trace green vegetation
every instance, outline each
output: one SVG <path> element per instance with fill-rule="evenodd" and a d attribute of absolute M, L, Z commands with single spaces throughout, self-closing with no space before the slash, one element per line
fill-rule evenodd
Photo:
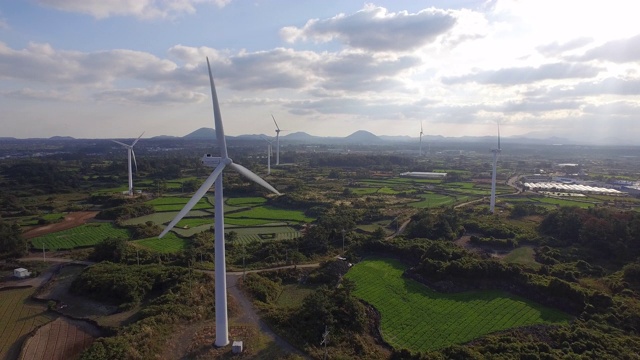
<path fill-rule="evenodd" d="M 133 241 L 134 244 L 150 250 L 162 253 L 172 253 L 186 249 L 191 242 L 187 239 L 182 238 L 171 232 L 168 232 L 161 240 L 156 237 L 152 237 L 144 239 Z"/>
<path fill-rule="evenodd" d="M 232 213 L 225 216 L 228 219 L 250 219 L 269 220 L 280 221 L 303 222 L 310 222 L 315 219 L 305 215 L 303 211 L 281 209 L 273 206 L 262 206 L 260 207 L 256 207 L 249 210 Z"/>
<path fill-rule="evenodd" d="M 145 204 L 151 205 L 157 212 L 180 211 L 189 200 L 191 198 L 185 197 L 173 197 L 170 196 L 166 197 L 159 197 L 155 199 L 149 201 Z M 205 209 L 213 209 L 213 205 L 212 205 L 205 196 L 193 207 L 194 210 Z"/>
<path fill-rule="evenodd" d="M 41 236 L 31 239 L 32 246 L 36 249 L 42 249 L 43 247 L 48 250 L 54 250 L 71 249 L 79 247 L 93 246 L 107 238 L 121 238 L 128 239 L 130 235 L 128 230 L 120 228 L 113 224 L 109 223 L 88 223 L 74 228 Z"/>
<path fill-rule="evenodd" d="M 357 285 L 354 294 L 376 307 L 382 316 L 381 329 L 385 341 L 398 348 L 406 348 L 415 352 L 421 352 L 442 348 L 452 344 L 463 343 L 489 333 L 514 327 L 543 323 L 567 323 L 569 316 L 558 311 L 546 308 L 524 299 L 502 292 L 494 291 L 468 292 L 453 294 L 443 294 L 435 292 L 416 282 L 401 276 L 405 268 L 399 262 L 386 259 L 373 259 L 364 261 L 354 266 L 345 276 Z"/>

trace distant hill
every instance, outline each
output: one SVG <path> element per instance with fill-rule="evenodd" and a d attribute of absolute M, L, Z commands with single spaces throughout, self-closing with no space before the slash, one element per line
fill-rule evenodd
<path fill-rule="evenodd" d="M 321 137 L 311 135 L 305 132 L 293 132 L 295 133 L 288 134 L 284 136 L 282 136 L 283 139 L 299 141 L 309 141 L 314 140 L 321 139 Z"/>
<path fill-rule="evenodd" d="M 50 137 L 49 140 L 73 140 L 76 138 L 69 136 L 52 136 L 54 137 Z"/>
<path fill-rule="evenodd" d="M 370 132 L 363 130 L 359 130 L 344 138 L 345 141 L 351 143 L 379 143 L 383 141 L 381 138 Z"/>
<path fill-rule="evenodd" d="M 158 135 L 160 136 L 155 136 L 150 138 L 150 139 L 159 140 L 164 140 L 175 139 L 179 138 L 177 136 L 163 135 Z"/>
<path fill-rule="evenodd" d="M 212 128 L 208 128 L 205 127 L 198 129 L 184 136 L 183 137 L 183 138 L 188 139 L 215 139 L 216 137 L 216 133 L 214 129 Z"/>
<path fill-rule="evenodd" d="M 394 136 L 382 135 L 377 137 L 385 141 L 394 142 L 406 142 L 413 141 L 416 139 L 407 135 L 403 136 Z M 425 137 L 423 135 L 423 142 Z"/>

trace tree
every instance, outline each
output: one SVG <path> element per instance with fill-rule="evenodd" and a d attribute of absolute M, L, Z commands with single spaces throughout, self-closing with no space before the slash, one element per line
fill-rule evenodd
<path fill-rule="evenodd" d="M 15 223 L 10 224 L 0 220 L 0 258 L 13 257 L 21 257 L 26 251 L 27 242 L 22 237 L 20 226 Z"/>

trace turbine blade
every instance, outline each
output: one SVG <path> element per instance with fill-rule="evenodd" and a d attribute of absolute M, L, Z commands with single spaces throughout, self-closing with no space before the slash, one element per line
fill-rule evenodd
<path fill-rule="evenodd" d="M 131 150 L 131 151 L 134 164 L 135 165 L 136 173 L 138 172 L 137 164 L 135 156 L 135 153 L 133 149 L 133 144 Z"/>
<path fill-rule="evenodd" d="M 144 132 L 131 144 L 132 148 L 140 139 L 144 134 Z"/>
<path fill-rule="evenodd" d="M 420 133 L 422 136 L 423 132 L 423 125 L 421 120 L 421 129 Z"/>
<path fill-rule="evenodd" d="M 274 116 L 271 114 L 273 120 L 276 126 L 278 132 L 279 131 L 280 131 L 279 127 L 276 121 Z"/>
<path fill-rule="evenodd" d="M 128 148 L 130 146 L 126 144 L 115 140 L 110 140 L 113 142 Z"/>
<path fill-rule="evenodd" d="M 191 210 L 206 193 L 211 187 L 222 172 L 226 165 L 222 161 L 214 170 L 183 208 L 162 232 L 159 236 L 160 239 L 165 235 Z"/>
<path fill-rule="evenodd" d="M 226 142 L 223 127 L 221 114 L 216 91 L 214 81 L 212 74 L 208 57 L 207 58 L 207 63 L 210 81 L 211 90 L 213 107 L 214 119 L 214 123 L 217 141 L 219 148 L 220 146 L 221 157 L 224 159 L 228 158 Z"/>
<path fill-rule="evenodd" d="M 235 163 L 231 163 L 230 166 L 242 175 L 262 186 L 268 190 L 280 196 L 280 193 L 268 183 L 257 175 L 246 168 L 240 165 Z"/>

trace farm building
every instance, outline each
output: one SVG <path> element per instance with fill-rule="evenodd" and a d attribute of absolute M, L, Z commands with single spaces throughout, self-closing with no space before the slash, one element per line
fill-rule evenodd
<path fill-rule="evenodd" d="M 446 177 L 447 173 L 431 172 L 405 172 L 400 174 L 401 177 L 422 178 L 429 179 L 442 179 Z"/>
<path fill-rule="evenodd" d="M 15 277 L 20 278 L 25 278 L 30 276 L 30 274 L 27 269 L 23 268 L 16 268 L 13 273 Z"/>

